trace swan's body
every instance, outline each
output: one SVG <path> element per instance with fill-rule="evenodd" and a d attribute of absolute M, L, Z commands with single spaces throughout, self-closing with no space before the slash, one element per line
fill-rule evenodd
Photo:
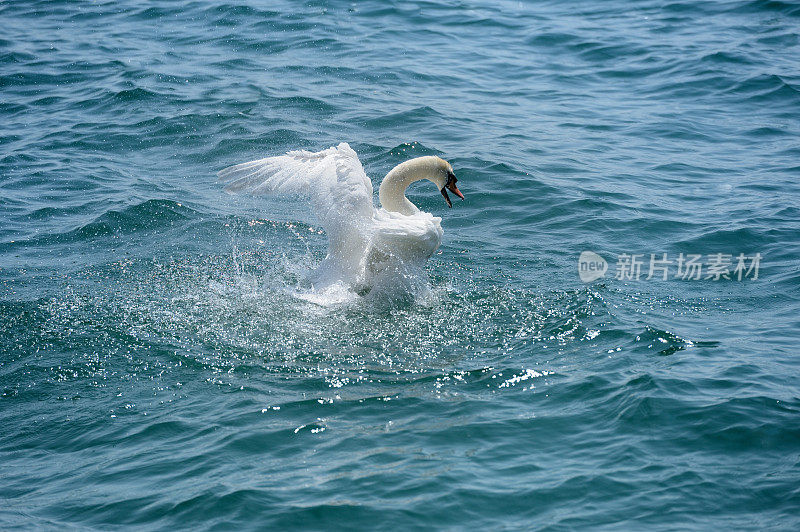
<path fill-rule="evenodd" d="M 451 165 L 439 157 L 430 156 L 413 159 L 396 166 L 384 179 L 379 190 L 380 209 L 374 208 L 372 183 L 365 173 L 357 155 L 346 142 L 319 152 L 298 151 L 232 166 L 219 172 L 219 179 L 227 183 L 226 191 L 259 194 L 287 193 L 309 196 L 316 215 L 326 231 L 329 243 L 327 256 L 311 281 L 320 287 L 343 282 L 359 292 L 370 290 L 379 278 L 407 276 L 409 269 L 420 268 L 439 247 L 442 237 L 441 218 L 419 210 L 405 195 L 406 188 L 416 180 L 427 179 L 435 183 L 450 205 L 447 189 L 464 198 L 455 186 L 456 180 Z"/>

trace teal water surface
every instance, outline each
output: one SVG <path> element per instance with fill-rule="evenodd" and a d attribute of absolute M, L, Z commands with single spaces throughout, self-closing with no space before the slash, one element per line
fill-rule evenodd
<path fill-rule="evenodd" d="M 796 530 L 800 527 L 800 136 L 800 8 L 796 3 L 760 0 L 596 2 L 400 2 L 13 1 L 0 0 L 0 427 L 0 529 L 443 529 Z M 304 296 L 307 273 L 325 256 L 325 235 L 302 201 L 225 195 L 214 174 L 224 166 L 295 149 L 322 149 L 345 141 L 358 152 L 375 189 L 389 168 L 415 155 L 437 154 L 452 162 L 466 198 L 448 209 L 435 189 L 419 184 L 408 194 L 422 209 L 443 217 L 444 244 L 428 263 L 425 290 L 393 300 L 324 304 Z M 757 278 L 647 277 L 650 255 L 718 255 L 762 257 Z M 593 251 L 610 263 L 606 277 L 583 284 L 577 270 L 582 251 Z M 641 255 L 641 279 L 621 279 L 623 254 Z"/>

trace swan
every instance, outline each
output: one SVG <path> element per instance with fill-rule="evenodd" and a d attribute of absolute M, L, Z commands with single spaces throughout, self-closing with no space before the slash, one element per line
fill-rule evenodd
<path fill-rule="evenodd" d="M 448 191 L 463 199 L 451 164 L 438 156 L 426 156 L 407 160 L 394 167 L 384 178 L 379 189 L 380 208 L 375 208 L 373 201 L 373 187 L 356 153 L 347 143 L 343 143 L 318 152 L 299 150 L 231 166 L 218 172 L 218 176 L 228 193 L 271 194 L 288 194 L 307 197 L 328 238 L 327 255 L 310 277 L 313 289 L 322 289 L 338 284 L 364 296 L 381 281 L 406 281 L 418 275 L 427 260 L 440 246 L 442 238 L 441 218 L 422 211 L 404 195 L 410 183 L 426 179 L 434 183 L 449 206 L 453 207 Z"/>

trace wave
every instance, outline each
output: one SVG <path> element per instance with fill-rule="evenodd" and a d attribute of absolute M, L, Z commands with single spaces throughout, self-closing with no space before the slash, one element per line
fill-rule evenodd
<path fill-rule="evenodd" d="M 796 105 L 800 103 L 800 91 L 785 81 L 779 75 L 769 75 L 764 74 L 751 77 L 739 83 L 729 91 L 730 93 L 745 96 L 748 101 L 765 103 L 764 102 L 784 103 Z"/>

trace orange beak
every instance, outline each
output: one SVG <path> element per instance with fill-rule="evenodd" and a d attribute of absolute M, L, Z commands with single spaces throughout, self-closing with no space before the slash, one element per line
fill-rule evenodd
<path fill-rule="evenodd" d="M 455 181 L 452 181 L 446 185 L 449 190 L 455 194 L 460 198 L 463 200 L 464 198 L 463 194 L 460 192 L 455 183 Z"/>

